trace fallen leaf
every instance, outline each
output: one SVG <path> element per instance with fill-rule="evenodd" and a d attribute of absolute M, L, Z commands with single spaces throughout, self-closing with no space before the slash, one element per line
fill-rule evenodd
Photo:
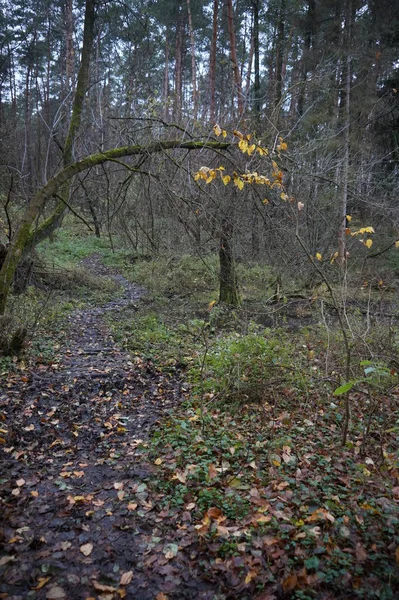
<path fill-rule="evenodd" d="M 86 543 L 80 547 L 80 551 L 84 556 L 88 557 L 91 553 L 93 549 L 93 544 L 91 543 Z"/>
<path fill-rule="evenodd" d="M 16 485 L 19 487 L 23 486 L 25 484 L 25 480 L 22 478 L 20 480 L 19 478 L 16 482 Z"/>
<path fill-rule="evenodd" d="M 163 550 L 163 554 L 164 554 L 166 559 L 169 560 L 173 558 L 177 555 L 179 549 L 178 545 L 173 543 L 169 543 L 164 546 Z"/>
<path fill-rule="evenodd" d="M 31 589 L 35 590 L 38 590 L 42 588 L 51 578 L 50 576 L 46 577 L 40 577 L 38 578 L 38 582 L 36 586 Z"/>
<path fill-rule="evenodd" d="M 305 520 L 308 522 L 329 521 L 334 524 L 335 518 L 327 510 L 322 508 L 318 508 Z"/>
<path fill-rule="evenodd" d="M 250 570 L 247 574 L 245 580 L 245 584 L 249 584 L 253 579 L 255 579 L 258 574 L 258 572 L 254 570 Z"/>
<path fill-rule="evenodd" d="M 168 600 L 168 596 L 166 595 L 162 592 L 161 592 L 156 596 L 156 600 Z"/>
<path fill-rule="evenodd" d="M 211 464 L 210 464 L 208 468 L 208 476 L 210 480 L 214 479 L 218 474 L 215 465 Z"/>
<path fill-rule="evenodd" d="M 282 581 L 282 584 L 283 590 L 286 594 L 286 592 L 293 591 L 296 587 L 298 583 L 298 579 L 296 574 L 294 573 Z"/>
<path fill-rule="evenodd" d="M 220 516 L 221 518 L 223 514 L 222 512 L 219 508 L 215 507 L 210 507 L 206 513 L 206 516 L 210 517 L 214 519 L 220 519 Z"/>
<path fill-rule="evenodd" d="M 56 586 L 49 589 L 46 595 L 46 599 L 49 600 L 61 600 L 65 598 L 66 598 L 66 592 L 61 587 L 57 586 Z"/>
<path fill-rule="evenodd" d="M 120 584 L 121 585 L 127 585 L 132 581 L 133 577 L 133 571 L 129 571 L 127 572 L 126 572 L 121 575 Z"/>
<path fill-rule="evenodd" d="M 117 591 L 116 590 L 114 587 L 108 585 L 100 584 L 98 581 L 94 580 L 93 579 L 92 584 L 93 586 L 96 590 L 104 592 L 109 592 L 113 593 Z"/>
<path fill-rule="evenodd" d="M 72 543 L 68 541 L 64 541 L 60 543 L 62 544 L 60 545 L 62 550 L 65 551 L 71 547 L 72 545 Z"/>
<path fill-rule="evenodd" d="M 178 469 L 174 475 L 173 475 L 172 479 L 176 479 L 182 483 L 186 483 L 187 478 L 187 474 L 186 473 L 179 470 Z"/>
<path fill-rule="evenodd" d="M 356 545 L 356 556 L 358 561 L 360 562 L 364 562 L 366 561 L 368 556 L 366 551 L 362 544 L 358 543 Z"/>

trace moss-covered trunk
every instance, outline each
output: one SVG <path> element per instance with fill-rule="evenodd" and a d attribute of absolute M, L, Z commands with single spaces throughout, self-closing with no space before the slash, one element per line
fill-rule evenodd
<path fill-rule="evenodd" d="M 228 142 L 167 140 L 152 143 L 144 146 L 138 145 L 115 148 L 88 156 L 66 167 L 61 171 L 34 195 L 27 207 L 12 241 L 9 246 L 5 260 L 0 271 L 0 314 L 4 314 L 11 285 L 16 268 L 30 240 L 32 226 L 36 218 L 48 200 L 56 195 L 59 189 L 74 176 L 92 167 L 127 156 L 148 155 L 176 148 L 188 150 L 200 150 L 206 148 L 217 150 L 226 150 L 232 145 Z"/>
<path fill-rule="evenodd" d="M 36 228 L 31 228 L 45 202 L 41 201 L 40 190 L 33 198 L 29 204 L 21 221 L 11 241 L 8 252 L 0 272 L 0 314 L 4 314 L 10 287 L 12 283 L 16 268 L 22 256 L 26 252 L 52 232 L 62 219 L 69 199 L 70 187 L 70 177 L 57 187 L 59 201 L 52 215 Z M 73 104 L 71 119 L 63 152 L 63 167 L 67 167 L 73 163 L 73 145 L 80 126 L 84 100 L 89 77 L 90 56 L 93 42 L 96 0 L 86 0 L 83 44 L 81 61 Z"/>
<path fill-rule="evenodd" d="M 219 302 L 235 307 L 240 306 L 240 298 L 232 247 L 233 225 L 230 217 L 225 217 L 222 223 L 219 253 L 220 269 L 220 281 Z"/>

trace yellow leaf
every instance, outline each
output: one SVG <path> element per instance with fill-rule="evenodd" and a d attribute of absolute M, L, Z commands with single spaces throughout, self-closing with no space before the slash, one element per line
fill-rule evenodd
<path fill-rule="evenodd" d="M 399 241 L 398 239 L 395 243 L 395 247 L 398 248 L 399 246 Z"/>
<path fill-rule="evenodd" d="M 224 184 L 225 185 L 226 185 L 230 182 L 231 178 L 230 175 L 224 175 L 226 176 L 222 176 L 222 180 Z"/>
<path fill-rule="evenodd" d="M 280 149 L 284 151 L 287 150 L 288 147 L 286 142 L 282 142 L 280 145 Z"/>
<path fill-rule="evenodd" d="M 239 149 L 244 153 L 247 151 L 248 147 L 248 141 L 242 138 L 238 144 Z"/>
<path fill-rule="evenodd" d="M 233 133 L 235 136 L 241 139 L 243 139 L 243 134 L 239 131 L 238 130 L 234 130 Z"/>
<path fill-rule="evenodd" d="M 338 256 L 338 252 L 335 252 L 331 258 L 330 263 L 330 264 L 334 264 L 333 263 L 336 259 Z"/>
<path fill-rule="evenodd" d="M 217 124 L 215 124 L 213 128 L 213 130 L 216 136 L 219 137 L 222 133 L 222 131 L 219 125 Z"/>
<path fill-rule="evenodd" d="M 373 244 L 372 238 L 371 240 L 370 238 L 368 239 L 364 242 L 364 244 L 367 248 L 371 248 L 371 247 Z"/>
<path fill-rule="evenodd" d="M 267 149 L 260 146 L 258 146 L 256 150 L 258 152 L 260 156 L 264 156 L 268 155 L 268 151 Z"/>
<path fill-rule="evenodd" d="M 247 574 L 245 580 L 245 584 L 249 584 L 253 579 L 255 579 L 258 574 L 258 572 L 254 570 L 250 570 Z"/>
<path fill-rule="evenodd" d="M 162 464 L 163 460 L 162 458 L 157 458 L 154 462 L 154 464 L 158 466 Z"/>
<path fill-rule="evenodd" d="M 265 199 L 264 198 L 262 202 L 264 202 L 262 203 L 266 205 L 270 203 L 268 199 L 266 198 Z"/>
<path fill-rule="evenodd" d="M 208 305 L 208 309 L 210 310 L 215 306 L 216 302 L 216 300 L 211 301 Z"/>
<path fill-rule="evenodd" d="M 235 175 L 233 181 L 235 186 L 238 187 L 239 190 L 242 190 L 244 186 L 244 182 L 239 176 Z"/>
<path fill-rule="evenodd" d="M 283 201 L 287 201 L 288 199 L 288 195 L 286 193 L 282 192 L 280 196 L 280 197 Z"/>
<path fill-rule="evenodd" d="M 350 215 L 346 215 L 346 219 L 349 223 L 352 219 L 352 216 Z"/>
<path fill-rule="evenodd" d="M 318 261 L 322 261 L 322 255 L 320 253 L 316 253 L 316 257 Z"/>
<path fill-rule="evenodd" d="M 247 154 L 250 156 L 252 155 L 256 148 L 256 146 L 257 145 L 253 144 L 249 146 L 247 150 Z"/>
<path fill-rule="evenodd" d="M 31 588 L 34 590 L 38 590 L 42 588 L 50 579 L 49 575 L 48 577 L 40 577 L 38 578 L 38 582 L 36 586 L 36 587 Z"/>
<path fill-rule="evenodd" d="M 225 138 L 227 137 L 227 132 L 226 130 L 222 130 L 222 137 Z"/>

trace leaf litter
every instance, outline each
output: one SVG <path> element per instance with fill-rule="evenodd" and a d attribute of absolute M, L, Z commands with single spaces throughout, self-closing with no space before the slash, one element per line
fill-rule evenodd
<path fill-rule="evenodd" d="M 105 314 L 139 302 L 143 290 L 117 276 L 125 291 L 123 297 L 101 308 L 80 309 L 72 315 L 66 338 L 68 343 L 52 361 L 28 365 L 4 378 L 0 398 L 2 442 L 0 598 L 19 600 L 27 597 L 41 599 L 131 598 L 167 600 L 175 598 L 275 600 L 281 598 L 395 598 L 399 590 L 399 495 L 397 454 L 386 452 L 383 468 L 377 468 L 378 457 L 361 460 L 357 448 L 339 449 L 339 429 L 327 410 L 314 408 L 311 422 L 309 410 L 293 409 L 289 401 L 273 419 L 264 421 L 264 409 L 243 408 L 241 418 L 216 409 L 198 411 L 176 375 L 159 371 L 151 361 L 128 353 L 116 345 L 104 321 Z M 99 276 L 110 274 L 94 256 L 90 266 Z"/>

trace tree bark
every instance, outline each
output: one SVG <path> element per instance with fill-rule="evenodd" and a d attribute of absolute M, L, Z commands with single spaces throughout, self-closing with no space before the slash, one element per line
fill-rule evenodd
<path fill-rule="evenodd" d="M 345 95 L 343 106 L 344 147 L 344 154 L 342 172 L 342 187 L 340 209 L 340 220 L 338 234 L 338 256 L 337 261 L 342 267 L 345 263 L 346 259 L 346 245 L 345 241 L 346 235 L 346 221 L 348 197 L 348 187 L 350 156 L 350 117 L 351 95 L 351 39 L 352 17 L 352 0 L 347 0 L 345 20 L 345 53 L 343 75 L 344 75 Z"/>
<path fill-rule="evenodd" d="M 226 0 L 227 12 L 228 26 L 230 46 L 230 57 L 232 64 L 237 99 L 238 111 L 238 117 L 241 118 L 244 112 L 244 108 L 242 92 L 242 84 L 240 71 L 238 66 L 236 38 L 232 0 Z"/>
<path fill-rule="evenodd" d="M 218 0 L 214 0 L 213 15 L 212 40 L 211 44 L 210 63 L 210 72 L 209 76 L 210 88 L 210 121 L 215 124 L 215 98 L 216 76 L 216 56 L 217 48 L 218 16 Z"/>
<path fill-rule="evenodd" d="M 277 29 L 276 54 L 276 72 L 275 95 L 274 102 L 276 107 L 279 106 L 282 98 L 283 82 L 284 49 L 285 27 L 285 0 L 281 0 L 279 13 L 279 17 Z"/>
<path fill-rule="evenodd" d="M 253 107 L 254 105 L 255 119 L 259 118 L 261 110 L 260 85 L 260 56 L 259 33 L 259 0 L 253 0 L 253 16 L 254 20 L 253 31 L 254 64 L 254 100 Z"/>
<path fill-rule="evenodd" d="M 191 49 L 191 59 L 192 81 L 192 90 L 193 112 L 193 116 L 194 120 L 197 120 L 198 112 L 198 95 L 197 90 L 196 67 L 195 42 L 193 27 L 191 7 L 190 0 L 187 0 L 187 6 L 188 18 L 189 30 Z"/>

